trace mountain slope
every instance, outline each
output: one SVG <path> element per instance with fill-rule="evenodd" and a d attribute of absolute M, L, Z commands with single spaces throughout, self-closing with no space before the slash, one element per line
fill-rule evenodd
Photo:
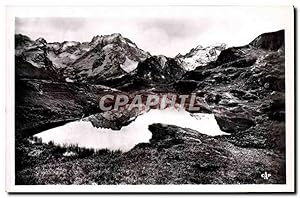
<path fill-rule="evenodd" d="M 96 83 L 107 78 L 112 77 L 116 77 L 127 74 L 136 68 L 138 63 L 139 62 L 147 58 L 150 54 L 138 48 L 133 42 L 119 34 L 113 34 L 109 35 L 99 36 L 94 37 L 88 46 L 96 46 L 90 50 L 71 64 L 66 71 L 66 73 L 77 79 L 86 79 L 92 82 Z"/>
<path fill-rule="evenodd" d="M 284 45 L 284 30 L 280 30 L 276 32 L 266 33 L 264 33 L 259 36 L 252 41 L 249 45 L 254 47 L 263 49 L 268 50 L 276 51 L 277 50 Z"/>
<path fill-rule="evenodd" d="M 19 34 L 15 35 L 15 57 L 16 77 L 20 78 L 47 79 L 51 79 L 60 80 L 61 76 L 59 72 L 53 65 L 51 61 L 48 57 L 47 50 L 47 42 L 43 38 L 39 38 L 33 42 L 29 37 Z"/>
<path fill-rule="evenodd" d="M 91 49 L 92 48 L 86 44 L 88 43 L 82 43 L 74 41 L 65 41 L 61 43 L 57 42 L 53 43 L 48 43 L 47 46 L 48 53 L 48 57 L 53 63 L 55 67 L 60 68 L 65 68 L 71 65 L 75 60 L 79 58 Z"/>
<path fill-rule="evenodd" d="M 285 121 L 285 61 L 284 38 L 284 31 L 282 31 L 263 34 L 254 39 L 250 44 L 244 46 L 229 48 L 221 52 L 216 61 L 210 63 L 204 67 L 199 66 L 195 70 L 187 72 L 181 80 L 177 81 L 176 87 L 178 91 L 186 91 L 188 86 L 193 83 L 194 86 L 189 91 L 198 95 L 205 102 L 215 115 L 218 122 L 222 130 L 234 134 L 225 138 L 237 145 L 247 147 L 281 149 L 285 148 L 284 138 L 285 131 L 284 127 Z"/>

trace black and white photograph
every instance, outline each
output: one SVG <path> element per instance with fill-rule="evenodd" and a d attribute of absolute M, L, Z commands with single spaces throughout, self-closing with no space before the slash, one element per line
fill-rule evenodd
<path fill-rule="evenodd" d="M 75 192 L 105 192 L 114 191 L 177 192 L 294 192 L 294 22 L 294 10 L 292 6 L 219 6 L 103 7 L 9 7 L 7 21 L 8 31 L 7 65 L 10 78 L 8 111 L 9 121 L 6 140 L 8 148 L 7 190 L 11 192 Z"/>

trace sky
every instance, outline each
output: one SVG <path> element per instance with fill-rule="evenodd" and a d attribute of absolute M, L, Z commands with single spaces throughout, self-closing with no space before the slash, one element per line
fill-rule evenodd
<path fill-rule="evenodd" d="M 15 32 L 24 34 L 35 40 L 40 37 L 44 38 L 49 42 L 59 42 L 71 40 L 83 42 L 90 41 L 94 35 L 105 35 L 115 33 L 120 33 L 137 44 L 139 48 L 149 52 L 154 55 L 162 54 L 170 57 L 174 57 L 179 53 L 184 54 L 199 45 L 206 46 L 218 43 L 224 43 L 230 46 L 239 46 L 247 44 L 260 34 L 266 32 L 275 31 L 286 28 L 286 18 L 287 10 L 279 7 L 237 7 L 190 7 L 144 8 L 140 9 L 136 8 L 107 8 L 101 12 L 86 16 L 74 15 L 70 15 L 52 14 L 51 17 L 40 16 L 32 17 L 20 17 L 16 18 L 15 27 Z"/>

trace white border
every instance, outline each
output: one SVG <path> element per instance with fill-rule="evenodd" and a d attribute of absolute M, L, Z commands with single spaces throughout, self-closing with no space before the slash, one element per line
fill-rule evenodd
<path fill-rule="evenodd" d="M 285 63 L 286 71 L 285 75 L 286 83 L 286 174 L 286 184 L 258 185 L 255 184 L 251 185 L 115 185 L 117 186 L 107 185 L 92 186 L 84 185 L 80 186 L 50 185 L 14 185 L 14 172 L 15 168 L 14 157 L 14 97 L 14 31 L 15 26 L 14 21 L 15 17 L 93 17 L 97 17 L 100 13 L 104 13 L 108 15 L 117 13 L 124 8 L 123 7 L 91 7 L 28 7 L 7 7 L 6 18 L 6 109 L 6 191 L 9 192 L 96 192 L 190 192 L 210 192 L 214 193 L 219 192 L 293 192 L 294 190 L 294 115 L 294 24 L 294 12 L 292 6 L 284 6 L 281 8 L 289 11 L 286 17 L 285 38 L 285 48 L 286 52 Z M 163 15 L 169 13 L 159 10 L 166 7 L 155 7 L 155 10 L 150 7 L 125 7 L 126 14 L 130 14 L 129 9 L 138 9 L 139 11 L 133 13 L 137 16 L 148 14 L 155 14 Z M 172 6 L 167 9 L 173 9 L 171 13 L 179 17 L 181 12 L 177 12 L 176 9 L 183 8 L 176 6 Z M 196 6 L 185 6 L 185 9 L 196 9 Z"/>

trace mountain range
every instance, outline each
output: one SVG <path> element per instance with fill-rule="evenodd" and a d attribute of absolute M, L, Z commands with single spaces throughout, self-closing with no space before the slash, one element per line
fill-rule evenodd
<path fill-rule="evenodd" d="M 89 42 L 70 41 L 49 43 L 41 37 L 35 40 L 20 34 L 15 35 L 15 47 L 16 89 L 15 96 L 16 172 L 16 184 L 46 184 L 52 178 L 54 184 L 73 184 L 84 175 L 89 174 L 88 180 L 80 180 L 79 184 L 87 184 L 92 181 L 98 184 L 271 184 L 286 184 L 285 99 L 285 30 L 260 34 L 250 42 L 241 46 L 231 47 L 221 44 L 204 47 L 198 45 L 185 54 L 172 57 L 161 55 L 153 55 L 139 48 L 135 43 L 119 34 L 96 36 Z M 61 157 L 62 153 L 50 155 L 57 147 L 46 145 L 33 145 L 27 142 L 27 137 L 40 132 L 75 120 L 84 119 L 91 122 L 95 127 L 118 129 L 128 124 L 140 112 L 131 112 L 126 109 L 115 112 L 111 111 L 103 112 L 99 110 L 98 101 L 105 94 L 121 94 L 132 96 L 138 95 L 173 93 L 174 94 L 194 94 L 200 110 L 192 113 L 208 113 L 213 114 L 221 130 L 231 135 L 213 136 L 204 135 L 190 129 L 162 123 L 155 123 L 147 127 L 153 135 L 149 143 L 140 143 L 127 153 L 113 154 L 107 153 L 74 159 Z M 260 176 L 266 171 L 272 175 L 267 181 Z M 86 171 L 86 167 L 91 167 L 91 171 Z M 67 177 L 61 175 L 68 172 Z"/>
<path fill-rule="evenodd" d="M 173 58 L 162 55 L 153 56 L 149 53 L 139 48 L 134 42 L 118 33 L 108 35 L 94 36 L 90 42 L 85 42 L 69 41 L 48 43 L 44 38 L 40 38 L 33 40 L 27 36 L 20 34 L 15 35 L 16 60 L 21 63 L 26 65 L 37 72 L 31 72 L 33 78 L 38 77 L 36 73 L 40 70 L 40 77 L 49 72 L 53 74 L 48 77 L 56 74 L 58 79 L 64 79 L 69 82 L 79 81 L 78 82 L 87 81 L 95 83 L 107 80 L 113 78 L 119 78 L 128 74 L 132 75 L 136 74 L 140 77 L 150 80 L 157 80 L 161 82 L 170 82 L 173 78 L 178 79 L 186 71 L 192 70 L 196 67 L 205 65 L 212 61 L 215 61 L 220 52 L 226 48 L 225 44 L 214 45 L 206 47 L 198 46 L 183 56 L 179 54 Z M 16 73 L 21 76 L 28 77 L 29 72 L 24 71 L 24 75 L 21 71 Z"/>

